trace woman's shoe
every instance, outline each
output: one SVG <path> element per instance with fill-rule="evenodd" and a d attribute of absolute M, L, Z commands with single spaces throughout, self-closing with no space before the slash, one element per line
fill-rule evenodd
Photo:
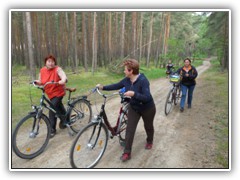
<path fill-rule="evenodd" d="M 152 149 L 153 143 L 146 143 L 145 148 L 145 149 L 149 150 Z"/>
<path fill-rule="evenodd" d="M 123 155 L 119 158 L 123 161 L 121 162 L 124 162 L 131 159 L 131 154 L 129 153 L 123 153 Z"/>
<path fill-rule="evenodd" d="M 56 129 L 51 129 L 50 139 L 51 138 L 53 138 L 56 134 Z"/>
<path fill-rule="evenodd" d="M 180 112 L 183 112 L 184 110 L 184 108 L 182 106 L 180 109 Z"/>

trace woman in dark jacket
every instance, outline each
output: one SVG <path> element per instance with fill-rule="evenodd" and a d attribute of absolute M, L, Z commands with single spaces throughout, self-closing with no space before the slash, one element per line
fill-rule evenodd
<path fill-rule="evenodd" d="M 133 141 L 137 125 L 141 117 L 144 122 L 144 126 L 147 136 L 146 140 L 145 149 L 151 149 L 153 144 L 153 140 L 154 132 L 153 122 L 156 111 L 155 105 L 152 96 L 150 92 L 149 82 L 144 75 L 139 73 L 139 64 L 137 60 L 133 59 L 129 59 L 124 61 L 123 65 L 125 66 L 124 72 L 126 77 L 118 83 L 105 86 L 99 84 L 96 86 L 103 90 L 117 90 L 125 87 L 126 93 L 123 95 L 131 97 L 130 104 L 128 111 L 128 122 L 126 130 L 126 142 L 124 152 L 120 158 L 123 162 L 131 159 L 131 154 Z"/>
<path fill-rule="evenodd" d="M 191 60 L 188 58 L 187 57 L 184 61 L 184 66 L 178 69 L 177 72 L 178 73 L 180 74 L 181 78 L 181 82 L 182 96 L 180 104 L 180 111 L 182 112 L 184 111 L 184 107 L 186 98 L 187 91 L 188 93 L 188 98 L 187 102 L 188 104 L 188 108 L 191 108 L 192 104 L 192 99 L 193 93 L 196 83 L 196 81 L 195 80 L 198 75 L 198 73 L 195 67 L 191 65 Z"/>

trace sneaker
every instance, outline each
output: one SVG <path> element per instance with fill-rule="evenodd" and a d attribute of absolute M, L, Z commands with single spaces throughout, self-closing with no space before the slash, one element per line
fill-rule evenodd
<path fill-rule="evenodd" d="M 129 153 L 123 153 L 123 155 L 119 158 L 123 161 L 121 162 L 124 162 L 131 159 L 131 154 Z"/>
<path fill-rule="evenodd" d="M 50 138 L 53 138 L 56 134 L 56 129 L 52 129 L 51 131 Z"/>
<path fill-rule="evenodd" d="M 185 109 L 181 107 L 180 110 L 180 112 L 183 112 L 184 110 Z"/>
<path fill-rule="evenodd" d="M 145 148 L 145 149 L 149 150 L 152 149 L 153 143 L 146 143 Z"/>

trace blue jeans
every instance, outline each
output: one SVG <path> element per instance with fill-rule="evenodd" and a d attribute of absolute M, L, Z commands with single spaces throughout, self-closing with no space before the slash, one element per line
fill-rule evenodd
<path fill-rule="evenodd" d="M 190 86 L 186 86 L 181 84 L 182 95 L 180 105 L 181 108 L 184 108 L 186 98 L 187 92 L 188 90 L 188 98 L 187 102 L 190 107 L 192 102 L 193 91 L 195 87 L 195 85 Z"/>

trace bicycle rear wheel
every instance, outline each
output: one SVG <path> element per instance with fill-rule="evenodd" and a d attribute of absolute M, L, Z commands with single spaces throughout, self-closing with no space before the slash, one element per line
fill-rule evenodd
<path fill-rule="evenodd" d="M 91 106 L 89 102 L 83 99 L 80 99 L 72 103 L 73 107 L 70 113 L 70 124 L 71 124 L 70 128 L 76 133 L 77 133 L 91 121 L 92 113 L 92 111 Z"/>
<path fill-rule="evenodd" d="M 165 115 L 168 115 L 172 109 L 173 101 L 173 89 L 171 89 L 168 94 L 167 97 L 165 104 Z"/>
<path fill-rule="evenodd" d="M 47 145 L 49 141 L 50 137 L 50 123 L 47 117 L 43 114 L 41 116 L 38 120 L 36 117 L 36 113 L 32 113 L 23 118 L 17 125 L 13 133 L 12 140 L 12 144 L 13 150 L 18 157 L 25 159 L 31 159 L 39 155 L 43 152 Z"/>
<path fill-rule="evenodd" d="M 127 113 L 128 112 L 126 108 L 120 115 L 120 124 L 119 135 L 120 143 L 125 142 L 125 137 L 127 124 L 128 120 Z"/>
<path fill-rule="evenodd" d="M 91 168 L 95 167 L 102 157 L 106 149 L 108 138 L 108 132 L 106 126 L 103 124 L 98 122 L 94 122 L 89 124 L 79 132 L 71 147 L 70 154 L 70 163 L 73 168 Z"/>

